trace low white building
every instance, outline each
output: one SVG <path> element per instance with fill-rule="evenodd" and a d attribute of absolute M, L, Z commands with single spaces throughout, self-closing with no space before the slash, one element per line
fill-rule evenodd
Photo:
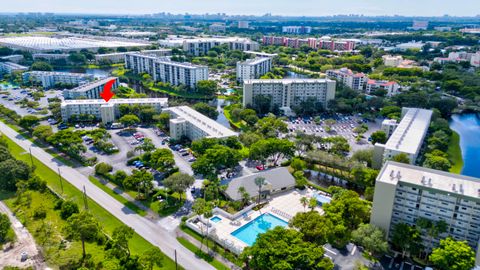
<path fill-rule="evenodd" d="M 69 54 L 65 53 L 34 53 L 36 54 L 32 54 L 33 60 L 45 60 L 50 62 L 56 60 L 65 59 L 63 60 L 68 60 Z"/>
<path fill-rule="evenodd" d="M 84 84 L 72 89 L 68 89 L 63 91 L 63 95 L 65 99 L 101 99 L 100 93 L 104 90 L 104 85 L 113 80 L 114 82 L 112 86 L 112 90 L 118 87 L 119 81 L 117 77 L 108 77 L 94 81 Z"/>
<path fill-rule="evenodd" d="M 398 125 L 397 121 L 394 119 L 386 119 L 382 121 L 381 130 L 384 131 L 387 136 L 388 139 L 393 133 L 397 127 Z"/>
<path fill-rule="evenodd" d="M 407 155 L 411 164 L 415 164 L 421 149 L 423 143 L 429 128 L 431 119 L 433 112 L 430 110 L 415 108 L 402 108 L 402 119 L 385 144 L 376 143 L 374 147 L 374 151 L 372 167 L 379 169 L 383 163 L 397 155 L 403 153 Z"/>
<path fill-rule="evenodd" d="M 242 62 L 237 62 L 236 69 L 237 81 L 242 82 L 245 80 L 255 79 L 259 78 L 270 71 L 272 67 L 272 59 L 268 57 L 255 57 L 257 58 L 247 60 Z"/>
<path fill-rule="evenodd" d="M 376 91 L 377 90 L 385 90 L 388 97 L 393 96 L 399 93 L 400 87 L 400 85 L 394 81 L 376 80 L 369 79 L 366 84 L 366 93 L 370 94 L 371 93 Z"/>
<path fill-rule="evenodd" d="M 204 138 L 224 138 L 239 135 L 235 132 L 217 122 L 187 106 L 179 106 L 177 107 L 171 107 L 165 110 L 167 112 L 171 115 L 170 124 L 170 134 L 171 138 L 178 140 L 183 137 L 187 137 L 192 141 Z"/>
<path fill-rule="evenodd" d="M 210 25 L 208 29 L 209 29 L 210 32 L 222 32 L 222 33 L 226 32 L 226 27 L 225 23 L 214 23 Z"/>
<path fill-rule="evenodd" d="M 28 67 L 24 66 L 11 62 L 0 62 L 0 74 L 10 74 L 16 72 L 20 72 L 28 70 Z"/>
<path fill-rule="evenodd" d="M 11 55 L 0 57 L 0 59 L 2 59 L 6 61 L 11 62 L 18 63 L 24 59 L 24 56 L 20 54 L 14 54 L 16 55 Z"/>
<path fill-rule="evenodd" d="M 397 67 L 401 63 L 403 62 L 403 57 L 400 55 L 394 55 L 396 56 L 390 55 L 383 55 L 382 58 L 383 62 L 385 66 L 393 67 Z"/>
<path fill-rule="evenodd" d="M 262 96 L 270 99 L 270 103 L 271 109 L 278 108 L 285 111 L 289 111 L 292 107 L 301 105 L 305 101 L 312 99 L 322 104 L 325 109 L 328 105 L 328 101 L 333 100 L 335 96 L 336 81 L 328 79 L 268 79 L 262 80 L 261 79 L 244 81 L 243 92 L 243 106 L 255 106 L 257 97 Z"/>
<path fill-rule="evenodd" d="M 99 120 L 100 120 L 105 124 L 114 122 L 120 115 L 120 105 L 134 105 L 149 106 L 155 109 L 156 112 L 159 113 L 168 106 L 168 98 L 139 98 L 137 99 L 112 99 L 108 102 L 106 102 L 102 99 L 90 99 L 70 100 L 66 100 L 61 103 L 61 113 L 63 121 L 69 121 L 72 116 L 91 115 L 95 116 Z"/>
<path fill-rule="evenodd" d="M 42 87 L 46 89 L 54 87 L 59 84 L 74 85 L 78 85 L 85 84 L 89 82 L 94 80 L 93 74 L 76 73 L 62 72 L 35 71 L 31 71 L 29 72 L 25 72 L 22 74 L 24 83 L 25 82 L 41 83 Z"/>

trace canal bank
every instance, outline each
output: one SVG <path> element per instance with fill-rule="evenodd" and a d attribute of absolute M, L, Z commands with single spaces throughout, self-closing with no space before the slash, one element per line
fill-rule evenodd
<path fill-rule="evenodd" d="M 452 160 L 459 159 L 459 155 L 461 155 L 463 162 L 463 166 L 460 165 L 461 163 L 457 161 L 457 162 L 452 169 L 458 171 L 463 175 L 475 177 L 480 177 L 480 133 L 480 114 L 474 113 L 467 113 L 465 114 L 457 114 L 452 116 L 450 122 L 450 128 L 458 134 L 458 138 L 452 137 L 451 144 L 449 147 L 449 155 Z M 455 145 L 460 145 L 457 149 Z M 461 169 L 458 168 L 461 166 Z"/>

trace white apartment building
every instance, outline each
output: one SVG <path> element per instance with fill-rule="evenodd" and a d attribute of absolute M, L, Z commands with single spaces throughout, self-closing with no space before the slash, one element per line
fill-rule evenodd
<path fill-rule="evenodd" d="M 326 73 L 329 78 L 335 79 L 340 82 L 354 90 L 356 90 L 363 91 L 365 84 L 368 79 L 366 75 L 363 73 L 355 73 L 351 70 L 347 68 L 340 68 L 342 69 L 332 70 L 327 70 Z"/>
<path fill-rule="evenodd" d="M 214 47 L 219 46 L 223 44 L 227 44 L 230 50 L 253 51 L 259 50 L 259 44 L 246 38 L 232 37 L 217 37 L 215 38 L 206 38 L 184 39 L 182 45 L 183 49 L 187 54 L 197 56 L 206 55 L 210 49 Z"/>
<path fill-rule="evenodd" d="M 102 99 L 92 99 L 70 100 L 66 100 L 61 103 L 61 113 L 63 121 L 69 121 L 73 115 L 92 115 L 105 124 L 114 122 L 120 115 L 120 105 L 134 105 L 151 106 L 159 113 L 168 106 L 168 98 L 139 98 L 137 99 L 112 99 L 108 102 L 106 102 Z"/>
<path fill-rule="evenodd" d="M 374 147 L 373 163 L 372 166 L 377 169 L 381 168 L 382 164 L 391 159 L 402 152 L 408 156 L 411 164 L 415 164 L 428 130 L 433 112 L 430 110 L 415 108 L 402 108 L 402 119 L 385 144 L 376 143 Z"/>
<path fill-rule="evenodd" d="M 10 74 L 14 72 L 19 72 L 28 70 L 28 67 L 24 66 L 11 62 L 0 62 L 0 74 Z"/>
<path fill-rule="evenodd" d="M 214 23 L 209 26 L 209 31 L 212 32 L 226 32 L 226 27 L 225 23 Z"/>
<path fill-rule="evenodd" d="M 99 99 L 101 98 L 100 94 L 103 90 L 104 87 L 107 82 L 114 80 L 114 82 L 112 86 L 112 90 L 118 87 L 119 81 L 117 77 L 108 77 L 94 81 L 84 84 L 72 89 L 68 89 L 63 91 L 63 95 L 65 99 Z"/>
<path fill-rule="evenodd" d="M 390 97 L 399 93 L 400 87 L 400 85 L 394 81 L 376 80 L 369 79 L 366 83 L 366 93 L 370 94 L 371 93 L 376 91 L 377 90 L 382 89 L 386 91 L 386 95 Z"/>
<path fill-rule="evenodd" d="M 272 58 L 266 57 L 255 57 L 257 58 L 247 60 L 242 62 L 237 62 L 236 69 L 237 81 L 242 82 L 245 80 L 256 79 L 260 78 L 263 75 L 267 73 L 271 70 L 272 66 Z"/>
<path fill-rule="evenodd" d="M 0 57 L 0 59 L 4 60 L 9 62 L 18 63 L 24 59 L 24 56 L 20 54 L 14 54 L 16 55 L 11 55 Z"/>
<path fill-rule="evenodd" d="M 32 53 L 33 60 L 46 60 L 50 62 L 56 60 L 63 59 L 67 60 L 69 56 L 69 54 L 65 53 L 55 53 L 57 54 L 51 53 L 53 54 L 47 53 L 34 53 L 33 55 Z"/>
<path fill-rule="evenodd" d="M 158 81 L 170 83 L 170 84 L 175 86 L 182 85 L 186 85 L 191 89 L 195 89 L 198 81 L 204 80 L 208 80 L 208 67 L 204 66 L 196 65 L 189 63 L 184 63 L 171 61 L 169 58 L 163 57 L 164 58 L 138 53 L 130 53 L 125 56 L 125 64 L 127 69 L 131 69 L 136 73 L 147 73 L 151 75 L 154 81 Z"/>
<path fill-rule="evenodd" d="M 396 67 L 400 65 L 403 61 L 403 57 L 400 55 L 393 56 L 391 55 L 383 55 L 382 57 L 384 65 L 390 67 Z"/>
<path fill-rule="evenodd" d="M 240 29 L 248 29 L 250 26 L 250 22 L 248 21 L 238 21 L 237 26 Z"/>
<path fill-rule="evenodd" d="M 41 83 L 43 88 L 48 89 L 56 86 L 58 83 L 72 85 L 79 85 L 87 83 L 94 80 L 93 74 L 76 73 L 62 72 L 35 71 L 31 71 L 29 72 L 24 72 L 22 76 L 23 76 L 23 81 L 26 82 Z"/>
<path fill-rule="evenodd" d="M 298 34 L 307 34 L 311 33 L 312 27 L 308 26 L 284 26 L 282 27 L 282 31 L 283 33 Z"/>
<path fill-rule="evenodd" d="M 167 112 L 171 115 L 172 119 L 170 119 L 170 134 L 171 138 L 178 140 L 184 137 L 186 137 L 193 141 L 203 138 L 224 138 L 232 136 L 238 136 L 238 133 L 235 132 L 191 108 L 187 106 L 180 106 L 178 107 L 171 107 L 165 110 Z"/>
<path fill-rule="evenodd" d="M 95 56 L 95 60 L 97 64 L 101 63 L 103 61 L 107 60 L 111 62 L 112 63 L 121 63 L 125 62 L 125 56 L 130 52 L 118 52 L 116 53 L 100 54 L 96 54 Z M 155 49 L 151 50 L 143 50 L 139 51 L 140 53 L 153 56 L 170 56 L 172 51 L 169 49 Z"/>
<path fill-rule="evenodd" d="M 328 101 L 335 98 L 336 81 L 328 79 L 285 79 L 261 80 L 257 79 L 244 81 L 243 92 L 243 107 L 256 105 L 255 98 L 261 95 L 270 97 L 271 103 L 271 108 L 280 108 L 286 115 L 293 106 L 300 106 L 302 102 L 310 98 L 312 98 L 323 104 L 324 108 L 327 108 Z"/>
<path fill-rule="evenodd" d="M 398 125 L 397 121 L 394 119 L 386 119 L 382 121 L 381 130 L 384 131 L 387 136 L 388 139 L 393 133 L 397 127 Z"/>
<path fill-rule="evenodd" d="M 448 226 L 447 232 L 434 239 L 434 243 L 438 245 L 439 240 L 449 236 L 460 241 L 466 241 L 476 252 L 476 266 L 480 263 L 479 241 L 480 237 L 480 179 L 406 164 L 389 161 L 383 166 L 376 180 L 372 210 L 370 222 L 384 230 L 389 237 L 395 225 L 400 223 L 404 223 L 413 226 L 419 218 L 425 218 L 432 221 L 444 220 Z M 429 241 L 425 234 L 422 234 L 424 240 Z"/>

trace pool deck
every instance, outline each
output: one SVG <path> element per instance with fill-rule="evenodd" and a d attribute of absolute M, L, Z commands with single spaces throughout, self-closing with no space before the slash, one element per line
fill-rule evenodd
<path fill-rule="evenodd" d="M 299 199 L 303 197 L 311 198 L 316 191 L 308 189 L 302 190 L 295 189 L 283 193 L 274 195 L 269 199 L 269 203 L 264 207 L 258 211 L 252 210 L 234 220 L 232 220 L 219 214 L 214 214 L 222 218 L 217 222 L 209 221 L 209 236 L 216 240 L 220 244 L 236 253 L 240 253 L 248 245 L 231 234 L 236 230 L 265 213 L 268 213 L 277 217 L 287 222 L 299 212 L 310 211 L 308 207 L 304 208 Z M 206 226 L 198 223 L 192 226 L 203 227 L 198 229 L 205 231 L 206 233 Z M 321 214 L 325 212 L 318 206 L 314 209 Z"/>

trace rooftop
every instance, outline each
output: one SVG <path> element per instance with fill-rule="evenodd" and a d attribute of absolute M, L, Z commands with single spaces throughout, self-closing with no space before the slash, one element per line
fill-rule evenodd
<path fill-rule="evenodd" d="M 423 142 L 424 137 L 429 128 L 431 117 L 433 112 L 429 110 L 414 108 L 407 108 L 406 107 L 407 111 L 400 122 L 395 130 L 387 142 L 385 146 L 386 149 L 394 150 L 406 153 L 414 154 L 418 152 Z"/>
<path fill-rule="evenodd" d="M 23 36 L 21 37 L 6 37 L 0 38 L 0 44 L 7 46 L 20 47 L 40 51 L 69 50 L 74 50 L 104 47 L 112 48 L 119 47 L 140 47 L 147 46 L 150 44 L 130 41 L 126 41 L 113 39 L 105 40 L 89 38 L 71 37 L 64 37 L 60 38 L 39 36 Z"/>
<path fill-rule="evenodd" d="M 162 63 L 180 67 L 192 69 L 199 68 L 207 68 L 207 66 L 197 65 L 187 62 L 176 62 L 167 57 L 159 57 L 154 55 L 141 53 L 129 53 L 126 55 L 131 55 L 139 57 L 146 58 L 154 60 L 158 63 Z"/>
<path fill-rule="evenodd" d="M 242 62 L 239 62 L 239 64 L 248 65 L 254 65 L 267 61 L 268 61 L 272 58 L 264 57 L 257 57 L 253 59 L 248 59 Z"/>
<path fill-rule="evenodd" d="M 65 76 L 71 76 L 86 77 L 93 78 L 93 76 L 92 74 L 80 73 L 62 72 L 48 71 L 31 71 L 23 73 L 26 74 L 32 74 L 37 75 L 52 76 L 56 75 Z"/>
<path fill-rule="evenodd" d="M 109 81 L 112 80 L 116 80 L 119 78 L 115 77 L 108 77 L 106 78 L 105 78 L 93 81 L 89 83 L 81 85 L 77 87 L 70 90 L 69 91 L 75 92 L 79 92 L 88 90 L 105 84 Z"/>
<path fill-rule="evenodd" d="M 180 106 L 176 107 L 171 107 L 166 110 L 173 112 L 178 118 L 182 118 L 192 124 L 196 126 L 200 129 L 208 133 L 209 137 L 221 137 L 238 136 L 237 133 L 218 123 L 214 120 L 206 116 L 187 106 Z"/>
<path fill-rule="evenodd" d="M 436 190 L 443 191 L 450 194 L 460 194 L 464 196 L 480 199 L 480 179 L 472 177 L 435 170 L 407 164 L 390 161 L 387 161 L 380 172 L 376 181 L 394 184 L 401 182 Z"/>
<path fill-rule="evenodd" d="M 10 62 L 0 62 L 0 65 L 2 65 L 15 69 L 21 69 L 25 70 L 29 68 L 28 67 L 20 65 L 16 63 Z"/>
<path fill-rule="evenodd" d="M 295 185 L 295 180 L 286 167 L 277 168 L 264 171 L 241 177 L 233 179 L 229 184 L 225 192 L 232 200 L 239 200 L 242 198 L 240 193 L 238 192 L 238 188 L 243 186 L 252 198 L 253 197 L 258 196 L 258 187 L 255 183 L 255 178 L 260 177 L 264 177 L 266 181 L 263 189 L 267 188 L 271 190 L 280 190 L 281 188 L 290 187 Z"/>

